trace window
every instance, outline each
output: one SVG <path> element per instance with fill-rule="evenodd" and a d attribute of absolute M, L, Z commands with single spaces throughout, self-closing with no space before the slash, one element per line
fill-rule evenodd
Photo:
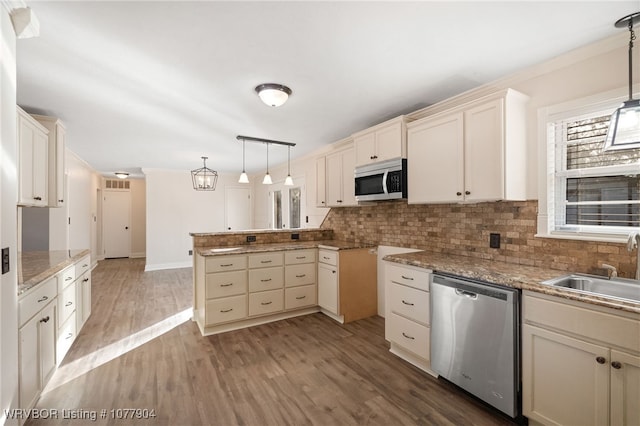
<path fill-rule="evenodd" d="M 548 227 L 551 234 L 617 236 L 626 236 L 634 228 L 640 227 L 640 148 L 626 150 L 602 152 L 609 123 L 610 115 L 615 106 L 609 108 L 550 121 L 547 126 L 548 185 L 547 189 Z"/>

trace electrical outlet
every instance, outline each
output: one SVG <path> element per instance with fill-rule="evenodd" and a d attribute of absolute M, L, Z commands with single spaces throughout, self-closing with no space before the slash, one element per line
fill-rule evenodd
<path fill-rule="evenodd" d="M 246 242 L 248 243 L 257 241 L 256 240 L 256 236 L 252 235 L 246 237 Z"/>
<path fill-rule="evenodd" d="M 500 237 L 501 237 L 499 233 L 490 233 L 490 235 L 489 244 L 490 248 L 494 248 L 499 249 L 500 247 Z"/>
<path fill-rule="evenodd" d="M 2 274 L 8 273 L 10 269 L 10 262 L 9 249 L 8 247 L 6 248 L 2 248 Z"/>
<path fill-rule="evenodd" d="M 300 237 L 299 233 L 292 233 L 291 235 L 291 239 L 294 240 L 299 240 L 300 238 Z"/>
<path fill-rule="evenodd" d="M 193 255 L 193 250 L 188 250 L 188 255 L 191 256 Z"/>

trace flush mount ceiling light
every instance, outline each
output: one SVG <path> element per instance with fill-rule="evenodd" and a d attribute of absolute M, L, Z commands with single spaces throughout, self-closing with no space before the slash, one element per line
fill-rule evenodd
<path fill-rule="evenodd" d="M 130 175 L 128 174 L 130 173 L 126 172 L 119 171 L 114 173 L 116 177 L 120 178 L 121 179 L 125 179 Z"/>
<path fill-rule="evenodd" d="M 288 186 L 293 185 L 293 181 L 290 175 L 290 148 L 296 145 L 295 143 L 286 142 L 267 139 L 239 135 L 235 138 L 243 142 L 243 171 L 240 177 L 239 182 L 248 184 L 248 178 L 243 182 L 243 176 L 246 177 L 246 173 L 244 171 L 244 145 L 245 141 L 263 143 L 267 145 L 267 170 L 262 183 L 268 185 L 273 183 L 271 176 L 269 172 L 269 162 L 268 158 L 269 150 L 269 145 L 278 145 L 287 146 L 289 151 L 288 160 L 288 174 L 284 184 Z"/>
<path fill-rule="evenodd" d="M 203 167 L 196 169 L 192 170 L 191 173 L 192 177 L 193 189 L 199 191 L 214 191 L 216 187 L 218 176 L 218 172 L 211 169 L 206 166 L 206 161 L 209 157 L 203 156 Z"/>
<path fill-rule="evenodd" d="M 632 50 L 634 45 L 635 35 L 633 28 L 634 25 L 640 23 L 640 12 L 636 12 L 620 19 L 615 23 L 615 27 L 620 28 L 628 28 L 630 35 L 628 51 L 628 81 L 629 99 L 622 104 L 619 108 L 614 111 L 611 117 L 604 148 L 604 151 L 640 148 L 640 100 L 633 99 L 632 84 Z"/>
<path fill-rule="evenodd" d="M 268 106 L 277 107 L 282 105 L 286 102 L 288 98 L 292 93 L 291 89 L 286 86 L 280 84 L 272 83 L 267 83 L 259 85 L 255 89 L 255 90 L 262 101 Z"/>

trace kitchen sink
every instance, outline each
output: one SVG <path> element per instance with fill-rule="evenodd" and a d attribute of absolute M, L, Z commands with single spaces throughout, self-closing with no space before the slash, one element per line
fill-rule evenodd
<path fill-rule="evenodd" d="M 578 292 L 605 296 L 636 301 L 640 302 L 640 281 L 615 277 L 610 279 L 603 277 L 584 274 L 572 274 L 541 282 L 542 284 L 566 289 Z"/>
<path fill-rule="evenodd" d="M 218 248 L 210 249 L 210 252 L 213 253 L 222 253 L 234 251 L 240 249 L 240 247 L 229 247 L 227 248 Z"/>

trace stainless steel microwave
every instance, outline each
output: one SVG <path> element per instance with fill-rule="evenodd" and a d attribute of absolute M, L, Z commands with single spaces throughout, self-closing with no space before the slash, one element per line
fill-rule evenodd
<path fill-rule="evenodd" d="M 373 201 L 407 198 L 407 160 L 402 158 L 398 158 L 373 164 L 356 167 L 355 172 L 355 195 L 357 201 Z"/>

